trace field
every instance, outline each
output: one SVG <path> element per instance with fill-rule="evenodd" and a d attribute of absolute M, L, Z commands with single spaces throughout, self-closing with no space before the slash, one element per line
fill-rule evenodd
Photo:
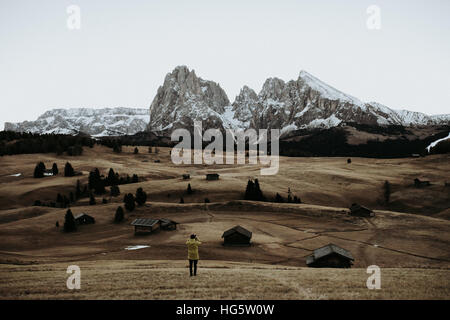
<path fill-rule="evenodd" d="M 0 298 L 5 299 L 200 299 L 204 298 L 225 299 L 448 299 L 450 272 L 450 188 L 444 185 L 450 181 L 450 155 L 397 159 L 376 159 L 354 158 L 349 165 L 346 158 L 280 158 L 280 172 L 274 176 L 259 176 L 259 166 L 245 165 L 210 166 L 196 165 L 175 166 L 170 159 L 169 149 L 161 148 L 158 154 L 149 154 L 146 147 L 140 147 L 140 153 L 135 155 L 129 146 L 119 155 L 104 147 L 96 146 L 79 157 L 58 157 L 54 154 L 6 156 L 0 159 Z M 110 167 L 123 175 L 137 173 L 141 179 L 140 183 L 120 186 L 121 195 L 117 197 L 104 196 L 109 203 L 101 204 L 103 196 L 97 197 L 97 205 L 89 206 L 87 197 L 70 206 L 74 214 L 87 213 L 96 219 L 96 224 L 81 226 L 76 233 L 65 233 L 55 226 L 56 220 L 62 226 L 66 209 L 33 206 L 34 200 L 55 201 L 57 193 L 66 195 L 74 191 L 77 179 L 86 185 L 89 172 L 96 167 L 106 176 Z M 354 269 L 306 269 L 305 259 L 314 249 L 333 242 L 350 251 L 355 258 Z M 169 218 L 180 223 L 176 231 L 163 231 L 147 236 L 136 237 L 130 224 L 136 217 Z M 243 201 L 243 195 L 249 178 L 258 178 L 264 195 L 271 200 L 277 192 L 286 198 L 288 190 L 301 198 L 303 204 Z M 126 215 L 126 220 L 120 224 L 113 224 L 115 210 L 122 202 L 124 193 L 133 193 L 141 186 L 148 194 L 147 204 Z M 44 161 L 49 168 L 55 161 L 62 172 L 66 161 L 84 173 L 81 177 L 66 178 L 61 175 L 39 179 L 31 177 L 37 161 Z M 222 232 L 239 224 L 253 232 L 252 246 L 247 248 L 222 247 Z M 196 233 L 203 243 L 200 249 L 199 277 L 193 279 L 188 276 L 185 241 L 191 233 Z M 69 291 L 65 284 L 68 265 L 79 265 L 82 271 L 82 290 Z M 366 268 L 371 265 L 380 266 L 382 275 L 382 290 L 368 290 Z M 346 212 L 353 201 L 375 209 L 375 218 L 350 217 Z M 382 187 L 385 180 L 389 180 L 392 186 L 391 202 L 384 205 Z M 415 188 L 412 181 L 416 178 L 432 182 L 430 187 Z M 205 173 L 220 173 L 220 181 L 205 181 Z M 124 250 L 135 245 L 149 246 L 138 250 Z M 185 193 L 189 182 L 195 192 L 191 195 Z M 182 180 L 182 173 L 190 173 L 190 181 Z M 203 203 L 206 197 L 211 203 Z M 182 196 L 185 204 L 179 203 Z"/>

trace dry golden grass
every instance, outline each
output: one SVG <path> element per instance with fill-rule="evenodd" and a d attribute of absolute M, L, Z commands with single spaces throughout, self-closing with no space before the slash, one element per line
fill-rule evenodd
<path fill-rule="evenodd" d="M 381 290 L 368 290 L 366 284 L 368 275 L 365 269 L 315 269 L 236 263 L 225 263 L 221 261 L 200 261 L 199 273 L 197 277 L 189 277 L 186 263 L 182 261 L 82 261 L 70 263 L 81 266 L 81 290 L 69 290 L 66 286 L 68 264 L 33 265 L 25 266 L 0 266 L 0 299 L 276 299 L 450 299 L 450 270 L 396 269 L 387 268 L 381 270 Z"/>

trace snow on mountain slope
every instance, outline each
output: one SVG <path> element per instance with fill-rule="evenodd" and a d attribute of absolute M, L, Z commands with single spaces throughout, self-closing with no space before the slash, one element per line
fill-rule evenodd
<path fill-rule="evenodd" d="M 177 128 L 193 129 L 194 121 L 202 120 L 203 131 L 209 128 L 256 129 L 280 129 L 284 135 L 291 131 L 306 128 L 330 128 L 350 122 L 373 125 L 401 125 L 405 126 L 450 124 L 450 114 L 430 116 L 422 113 L 403 110 L 395 110 L 376 102 L 367 103 L 334 88 L 305 71 L 300 71 L 298 78 L 287 82 L 281 79 L 273 77 L 266 80 L 258 94 L 251 88 L 244 86 L 231 104 L 225 92 L 218 83 L 200 78 L 186 66 L 179 66 L 166 75 L 163 83 L 158 89 L 149 109 L 114 108 L 110 109 L 56 109 L 46 112 L 35 121 L 27 121 L 15 124 L 6 122 L 4 130 L 23 131 L 42 133 L 61 133 L 70 134 L 82 132 L 98 136 L 132 134 L 145 130 L 154 131 L 169 134 Z"/>
<path fill-rule="evenodd" d="M 35 121 L 27 121 L 19 123 L 5 123 L 5 130 L 46 134 L 52 133 L 59 134 L 76 134 L 81 132 L 95 136 L 134 134 L 144 130 L 147 126 L 149 114 L 148 109 L 126 108 L 107 108 L 101 109 L 79 108 L 73 108 L 71 109 L 54 109 L 46 112 Z"/>

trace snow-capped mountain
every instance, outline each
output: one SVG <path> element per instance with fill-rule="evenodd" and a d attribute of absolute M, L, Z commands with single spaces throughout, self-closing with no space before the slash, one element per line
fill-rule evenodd
<path fill-rule="evenodd" d="M 277 78 L 270 78 L 266 80 L 261 90 L 258 94 L 251 88 L 244 86 L 231 106 L 225 93 L 218 84 L 199 78 L 185 66 L 180 66 L 166 76 L 164 83 L 160 88 L 150 107 L 150 119 L 149 130 L 169 132 L 175 128 L 182 127 L 191 128 L 194 120 L 203 120 L 203 129 L 210 128 L 268 128 L 279 128 L 283 133 L 302 128 L 315 128 L 319 127 L 328 128 L 349 122 L 377 125 L 423 125 L 450 124 L 450 115 L 429 116 L 422 113 L 403 110 L 394 110 L 375 102 L 366 103 L 353 96 L 344 93 L 332 87 L 305 71 L 301 71 L 297 80 L 293 80 L 286 82 Z"/>
<path fill-rule="evenodd" d="M 27 132 L 45 134 L 51 133 L 60 134 L 76 134 L 80 132 L 95 136 L 121 135 L 132 134 L 145 130 L 148 123 L 149 112 L 148 109 L 129 108 L 105 108 L 101 109 L 79 108 L 73 108 L 71 109 L 55 109 L 48 111 L 43 114 L 35 121 L 27 121 L 19 123 L 5 123 L 5 131 L 12 131 Z"/>
<path fill-rule="evenodd" d="M 223 122 L 222 115 L 226 112 L 225 107 L 230 105 L 227 95 L 217 82 L 207 81 L 197 77 L 194 70 L 190 71 L 186 66 L 179 66 L 166 76 L 163 85 L 159 88 L 155 97 L 150 107 L 150 120 L 148 126 L 149 131 L 159 131 L 172 130 L 181 127 L 188 128 L 192 128 L 194 124 L 194 120 L 201 120 L 209 127 L 222 127 Z"/>
<path fill-rule="evenodd" d="M 149 109 L 114 108 L 98 109 L 55 109 L 46 112 L 35 121 L 27 121 L 20 123 L 5 123 L 5 130 L 40 133 L 58 133 L 71 134 L 81 132 L 96 136 L 100 136 L 133 134 L 146 130 L 168 135 L 176 128 L 192 129 L 194 121 L 201 120 L 204 130 L 211 128 L 220 128 L 245 129 L 249 128 L 262 129 L 278 128 L 284 134 L 294 130 L 306 128 L 330 128 L 350 122 L 375 125 L 401 125 L 405 126 L 450 124 L 450 114 L 430 116 L 422 113 L 403 110 L 395 110 L 375 102 L 367 103 L 332 87 L 305 71 L 301 71 L 297 79 L 286 82 L 278 78 L 270 78 L 266 80 L 261 90 L 258 94 L 251 88 L 244 86 L 232 104 L 219 84 L 199 77 L 186 66 L 179 66 L 166 75 L 163 85 L 159 87 Z"/>

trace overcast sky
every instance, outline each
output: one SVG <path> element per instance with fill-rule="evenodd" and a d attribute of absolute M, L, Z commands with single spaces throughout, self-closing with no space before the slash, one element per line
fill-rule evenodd
<path fill-rule="evenodd" d="M 47 109 L 59 107 L 148 107 L 167 73 L 178 65 L 186 65 L 202 78 L 219 82 L 232 102 L 242 86 L 246 84 L 258 92 L 266 78 L 275 76 L 287 81 L 298 77 L 299 71 L 303 69 L 338 89 L 366 101 L 376 101 L 396 109 L 406 109 L 431 114 L 450 113 L 450 1 L 369 1 L 361 0 L 347 1 L 231 0 L 213 1 L 129 0 L 125 1 L 59 0 L 0 0 L 0 129 L 5 121 L 34 120 Z M 78 5 L 81 11 L 81 29 L 72 31 L 66 26 L 69 15 L 66 11 L 69 5 Z M 369 5 L 377 5 L 380 9 L 381 29 L 368 29 L 367 20 L 371 15 L 366 12 Z"/>

